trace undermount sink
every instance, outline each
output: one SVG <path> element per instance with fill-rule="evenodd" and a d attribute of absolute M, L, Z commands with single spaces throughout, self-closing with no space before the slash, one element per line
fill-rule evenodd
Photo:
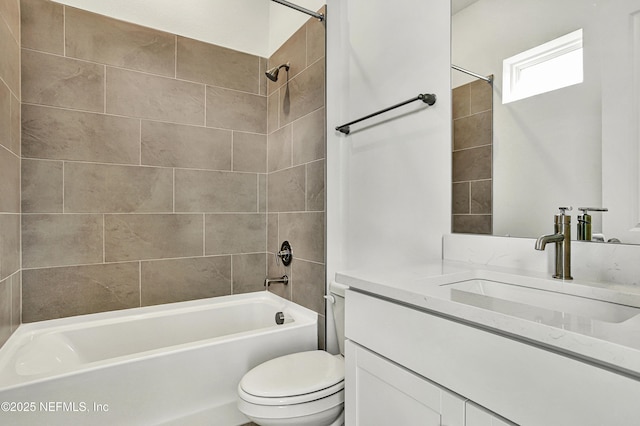
<path fill-rule="evenodd" d="M 442 285 L 450 290 L 450 300 L 545 324 L 559 327 L 572 326 L 588 326 L 593 320 L 608 323 L 620 323 L 640 314 L 640 308 L 627 306 L 595 299 L 495 281 L 483 279 L 474 279 Z"/>

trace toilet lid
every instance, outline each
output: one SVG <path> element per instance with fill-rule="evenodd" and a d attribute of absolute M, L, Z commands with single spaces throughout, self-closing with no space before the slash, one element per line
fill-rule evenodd
<path fill-rule="evenodd" d="M 300 395 L 316 392 L 334 385 L 344 380 L 344 359 L 340 356 L 332 355 L 324 351 L 311 351 L 307 352 L 296 353 L 276 358 L 259 365 L 247 373 L 240 382 L 240 388 L 247 393 L 256 396 L 277 398 Z"/>

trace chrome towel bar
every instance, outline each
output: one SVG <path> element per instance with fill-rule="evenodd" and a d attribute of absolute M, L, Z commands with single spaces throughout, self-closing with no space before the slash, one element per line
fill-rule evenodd
<path fill-rule="evenodd" d="M 419 94 L 418 96 L 384 109 L 368 115 L 359 119 L 350 122 L 336 127 L 335 130 L 336 130 L 346 135 L 350 134 L 350 126 L 373 117 L 384 113 L 397 108 L 413 102 L 418 100 L 422 101 L 430 106 L 434 105 L 436 101 L 436 94 Z"/>

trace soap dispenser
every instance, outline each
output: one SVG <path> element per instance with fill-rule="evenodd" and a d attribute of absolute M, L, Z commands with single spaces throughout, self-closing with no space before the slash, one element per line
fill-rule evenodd
<path fill-rule="evenodd" d="M 590 210 L 591 211 L 605 212 L 609 209 L 605 208 L 580 207 L 579 210 L 583 212 L 583 215 L 578 215 L 577 232 L 577 240 L 584 241 L 592 241 L 592 216 L 588 214 Z"/>

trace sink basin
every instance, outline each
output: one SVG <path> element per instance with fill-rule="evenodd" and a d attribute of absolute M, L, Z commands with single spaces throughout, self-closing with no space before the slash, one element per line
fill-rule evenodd
<path fill-rule="evenodd" d="M 609 302 L 556 292 L 495 281 L 482 279 L 473 279 L 442 285 L 450 290 L 450 299 L 457 302 L 482 308 L 505 314 L 522 318 L 545 324 L 562 327 L 568 326 L 579 327 L 590 326 L 592 320 L 609 323 L 620 323 L 640 314 L 640 308 L 627 306 Z"/>

